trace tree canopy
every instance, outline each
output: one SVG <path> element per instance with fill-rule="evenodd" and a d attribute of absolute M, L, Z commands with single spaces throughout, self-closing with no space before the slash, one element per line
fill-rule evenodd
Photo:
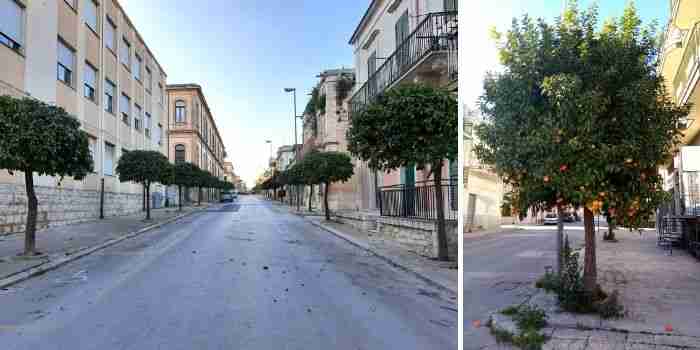
<path fill-rule="evenodd" d="M 0 97 L 0 128 L 3 132 L 0 142 L 0 169 L 5 169 L 11 171 L 22 171 L 31 170 L 39 175 L 58 176 L 63 177 L 68 176 L 80 180 L 93 170 L 93 161 L 89 148 L 89 138 L 87 133 L 80 129 L 80 122 L 61 107 L 53 106 L 36 99 L 28 98 L 14 98 L 6 95 Z"/>
<path fill-rule="evenodd" d="M 155 183 L 169 184 L 172 180 L 173 174 L 173 168 L 166 157 L 158 151 L 135 150 L 124 153 L 119 160 L 116 170 L 118 174 L 120 182 L 135 182 L 143 185 L 145 189 L 145 201 L 147 214 L 146 219 L 150 221 L 150 184 Z"/>
<path fill-rule="evenodd" d="M 416 165 L 420 168 L 438 163 L 445 159 L 453 160 L 457 159 L 458 149 L 458 114 L 457 101 L 454 95 L 448 91 L 424 85 L 410 83 L 393 88 L 378 96 L 377 101 L 367 106 L 365 110 L 352 116 L 351 126 L 347 133 L 348 148 L 351 153 L 368 162 L 371 168 L 387 170 Z"/>

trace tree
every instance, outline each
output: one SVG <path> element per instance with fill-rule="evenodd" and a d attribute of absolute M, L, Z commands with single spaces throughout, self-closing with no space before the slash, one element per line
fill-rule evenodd
<path fill-rule="evenodd" d="M 133 182 L 141 184 L 145 190 L 146 221 L 151 219 L 150 210 L 150 186 L 154 183 L 158 183 L 167 184 L 172 179 L 172 166 L 164 155 L 156 151 L 135 150 L 124 153 L 118 162 L 116 172 L 118 173 L 120 182 Z"/>
<path fill-rule="evenodd" d="M 182 162 L 175 165 L 173 171 L 173 179 L 172 183 L 178 186 L 179 203 L 178 206 L 180 211 L 182 211 L 182 204 L 183 200 L 182 191 L 183 187 L 186 188 L 198 186 L 199 180 L 200 182 L 199 176 L 200 170 L 197 166 L 187 162 Z"/>
<path fill-rule="evenodd" d="M 36 250 L 36 227 L 38 203 L 34 187 L 33 174 L 64 177 L 68 176 L 78 180 L 85 178 L 93 169 L 93 160 L 90 153 L 88 135 L 80 129 L 80 122 L 60 107 L 52 106 L 38 100 L 27 98 L 20 99 L 7 96 L 0 96 L 0 129 L 2 133 L 0 140 L 0 169 L 6 169 L 12 175 L 15 171 L 24 172 L 28 208 L 25 235 L 24 255 L 29 256 L 41 254 Z"/>
<path fill-rule="evenodd" d="M 500 41 L 500 58 L 505 70 L 501 73 L 491 73 L 485 78 L 481 107 L 487 121 L 476 128 L 482 144 L 476 145 L 476 153 L 482 161 L 493 166 L 513 190 L 521 215 L 531 208 L 583 207 L 585 232 L 584 287 L 589 296 L 595 291 L 597 279 L 593 216 L 604 211 L 620 225 L 632 228 L 639 227 L 667 197 L 657 168 L 672 157 L 673 148 L 680 142 L 679 122 L 688 114 L 689 107 L 677 107 L 666 93 L 664 82 L 657 69 L 658 52 L 653 28 L 643 29 L 633 5 L 629 5 L 621 18 L 609 21 L 599 27 L 596 6 L 580 13 L 574 2 L 553 26 L 542 20 L 535 22 L 525 15 L 520 21 L 514 20 L 512 28 L 504 37 L 495 32 L 495 38 Z"/>
<path fill-rule="evenodd" d="M 326 220 L 330 220 L 330 212 L 328 204 L 328 195 L 331 185 L 336 182 L 344 182 L 350 179 L 354 173 L 354 168 L 349 155 L 339 152 L 312 152 L 305 159 L 307 169 L 312 170 L 312 168 L 315 175 L 311 176 L 315 183 L 324 185 L 324 204 Z"/>
<path fill-rule="evenodd" d="M 442 168 L 445 159 L 456 160 L 458 152 L 458 122 L 456 98 L 449 91 L 418 84 L 406 84 L 389 90 L 380 96 L 363 111 L 353 116 L 350 129 L 347 134 L 350 152 L 368 163 L 370 169 L 389 170 L 415 165 L 419 169 L 429 168 L 434 181 L 438 220 L 438 259 L 444 260 L 448 259 L 445 217 L 445 205 L 442 188 Z"/>
<path fill-rule="evenodd" d="M 299 187 L 305 185 L 304 180 L 303 165 L 300 161 L 296 161 L 287 171 L 287 177 L 289 184 L 296 187 L 296 197 L 297 211 L 301 210 L 300 209 L 301 201 L 301 197 Z"/>

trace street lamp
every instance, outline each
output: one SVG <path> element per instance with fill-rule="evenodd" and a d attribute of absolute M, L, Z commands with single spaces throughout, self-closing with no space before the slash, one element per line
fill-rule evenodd
<path fill-rule="evenodd" d="M 298 142 L 297 131 L 297 118 L 301 118 L 297 116 L 296 97 L 296 88 L 284 88 L 285 93 L 293 93 L 293 110 L 294 132 L 294 142 L 293 151 L 296 158 L 297 146 Z"/>
<path fill-rule="evenodd" d="M 271 140 L 266 140 L 265 142 L 270 145 L 270 159 L 271 159 L 273 155 L 272 142 Z"/>

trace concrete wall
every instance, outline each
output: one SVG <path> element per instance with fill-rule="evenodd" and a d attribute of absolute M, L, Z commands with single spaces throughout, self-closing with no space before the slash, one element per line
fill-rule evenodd
<path fill-rule="evenodd" d="M 403 248 L 416 253 L 420 255 L 433 258 L 437 257 L 437 222 L 401 218 L 379 217 L 377 220 L 377 232 L 373 237 L 377 239 L 385 240 L 391 243 L 397 244 Z M 452 260 L 457 258 L 458 246 L 457 222 L 447 222 L 448 254 Z"/>

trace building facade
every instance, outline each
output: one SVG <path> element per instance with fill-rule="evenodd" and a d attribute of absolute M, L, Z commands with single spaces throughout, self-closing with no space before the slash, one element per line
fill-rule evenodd
<path fill-rule="evenodd" d="M 500 177 L 487 166 L 478 160 L 474 152 L 474 147 L 478 142 L 475 133 L 475 127 L 482 121 L 477 110 L 470 110 L 467 106 L 463 106 L 463 136 L 464 162 L 463 167 L 464 189 L 462 199 L 462 204 L 465 227 L 465 231 L 469 232 L 484 229 L 490 229 L 500 227 L 502 218 L 501 209 L 504 192 L 504 185 Z"/>
<path fill-rule="evenodd" d="M 665 181 L 665 189 L 670 191 L 674 194 L 672 202 L 660 210 L 660 215 L 665 215 L 669 213 L 677 215 L 700 215 L 700 124 L 697 106 L 700 101 L 700 62 L 697 54 L 700 49 L 700 3 L 693 0 L 670 0 L 669 5 L 670 13 L 669 20 L 662 38 L 659 70 L 665 80 L 667 91 L 678 105 L 694 104 L 690 114 L 683 124 L 683 135 L 682 144 L 673 160 L 659 170 Z"/>
<path fill-rule="evenodd" d="M 94 172 L 82 181 L 35 176 L 39 201 L 39 228 L 94 219 L 99 217 L 99 196 L 102 179 L 104 183 L 106 216 L 130 214 L 142 210 L 141 186 L 130 183 L 120 183 L 115 173 L 118 160 L 124 152 L 135 149 L 160 151 L 167 156 L 167 117 L 166 74 L 117 0 L 94 1 L 90 0 L 42 1 L 16 0 L 0 0 L 0 63 L 0 93 L 18 97 L 27 96 L 62 107 L 69 113 L 77 117 L 90 137 L 90 148 L 94 161 Z M 26 209 L 23 174 L 9 175 L 5 170 L 0 172 L 0 232 L 19 232 L 24 230 L 24 215 Z M 157 185 L 153 195 L 154 208 L 164 203 L 165 188 Z"/>
<path fill-rule="evenodd" d="M 370 5 L 348 43 L 353 46 L 357 82 L 348 106 L 350 114 L 360 111 L 384 91 L 406 82 L 418 82 L 438 87 L 448 88 L 456 92 L 457 84 L 457 2 L 441 0 L 406 1 L 382 1 L 374 0 Z M 377 186 L 410 185 L 428 180 L 428 171 L 417 171 L 415 165 L 380 175 Z M 443 173 L 444 178 L 457 177 L 457 162 L 446 163 Z"/>
<path fill-rule="evenodd" d="M 346 106 L 349 120 L 377 98 L 380 94 L 401 84 L 415 82 L 450 90 L 457 95 L 458 75 L 458 17 L 456 0 L 415 0 L 411 1 L 389 0 L 372 0 L 348 42 L 353 47 L 356 82 Z M 360 163 L 355 184 L 358 188 L 358 208 L 367 208 L 371 214 L 345 215 L 344 219 L 375 230 L 377 236 L 394 241 L 419 254 L 435 257 L 437 253 L 437 206 L 435 199 L 437 189 L 433 183 L 430 169 L 419 170 L 417 165 L 404 167 L 386 172 L 376 172 Z M 458 162 L 445 160 L 440 172 L 444 181 L 440 185 L 443 194 L 445 211 L 448 222 L 448 244 L 451 257 L 457 256 Z"/>
<path fill-rule="evenodd" d="M 355 74 L 353 69 L 343 69 L 325 70 L 318 75 L 319 81 L 314 89 L 318 101 L 314 109 L 307 108 L 304 114 L 303 143 L 305 151 L 313 149 L 323 152 L 333 151 L 337 152 L 348 153 L 348 144 L 346 134 L 350 126 L 349 121 L 348 104 L 351 93 L 355 83 Z M 373 177 L 376 173 L 368 169 L 365 163 L 354 158 L 355 170 L 353 177 L 345 183 L 334 183 L 329 189 L 329 208 L 334 211 L 345 210 L 370 210 L 375 208 L 375 201 L 369 198 L 374 198 Z M 317 199 L 323 191 L 319 185 L 312 197 Z M 322 201 L 320 199 L 316 202 L 320 205 Z"/>
<path fill-rule="evenodd" d="M 224 180 L 224 160 L 227 156 L 224 144 L 219 132 L 213 115 L 205 98 L 201 86 L 194 84 L 167 85 L 167 91 L 170 113 L 168 122 L 169 126 L 169 158 L 175 162 L 189 162 L 210 173 L 220 179 Z M 205 192 L 204 200 L 209 201 L 217 198 L 214 190 Z M 188 193 L 187 201 L 193 199 Z"/>

